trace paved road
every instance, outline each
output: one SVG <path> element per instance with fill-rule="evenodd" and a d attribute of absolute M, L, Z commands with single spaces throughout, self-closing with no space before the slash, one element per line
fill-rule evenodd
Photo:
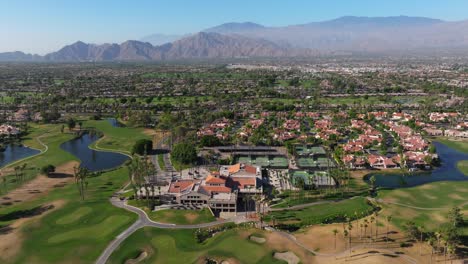
<path fill-rule="evenodd" d="M 233 222 L 240 223 L 249 221 L 243 216 L 239 216 L 233 219 L 217 221 L 213 222 L 200 224 L 190 225 L 180 225 L 160 223 L 151 220 L 144 211 L 140 209 L 126 204 L 126 202 L 120 200 L 115 194 L 110 200 L 112 204 L 117 207 L 122 208 L 135 213 L 138 215 L 138 220 L 128 228 L 116 237 L 108 246 L 98 259 L 97 258 L 96 264 L 105 264 L 111 255 L 119 246 L 123 241 L 136 231 L 141 228 L 146 227 L 151 227 L 171 229 L 193 229 L 204 228 L 218 225 L 226 223 Z"/>

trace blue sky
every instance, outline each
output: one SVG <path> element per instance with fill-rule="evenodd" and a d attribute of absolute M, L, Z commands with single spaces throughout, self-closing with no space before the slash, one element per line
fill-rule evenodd
<path fill-rule="evenodd" d="M 80 40 L 91 43 L 120 42 L 130 39 L 137 39 L 153 33 L 180 34 L 194 32 L 226 22 L 239 22 L 250 21 L 269 26 L 280 26 L 326 20 L 348 15 L 357 16 L 393 16 L 400 15 L 432 17 L 451 21 L 468 19 L 468 0 L 300 0 L 138 0 L 0 0 L 0 52 L 18 50 L 43 54 L 55 50 L 67 44 Z"/>

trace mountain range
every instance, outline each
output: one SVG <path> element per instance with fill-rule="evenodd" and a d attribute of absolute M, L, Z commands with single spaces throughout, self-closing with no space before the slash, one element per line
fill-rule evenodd
<path fill-rule="evenodd" d="M 174 35 L 154 34 L 143 38 L 138 41 L 130 40 L 120 44 L 88 44 L 80 41 L 43 56 L 14 52 L 0 53 L 0 61 L 40 61 L 63 62 L 98 61 L 148 61 L 192 59 L 280 57 L 307 57 L 319 54 L 327 54 L 339 52 L 373 53 L 404 52 L 409 53 L 420 50 L 441 50 L 446 51 L 464 49 L 468 49 L 468 20 L 463 21 L 449 22 L 431 18 L 400 16 L 392 17 L 359 17 L 347 16 L 332 20 L 280 27 L 269 27 L 250 22 L 236 23 L 227 23 L 203 30 L 197 33 L 182 35 Z"/>

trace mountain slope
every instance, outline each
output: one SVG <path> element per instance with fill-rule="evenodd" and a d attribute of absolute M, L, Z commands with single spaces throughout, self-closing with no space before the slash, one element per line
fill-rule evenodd
<path fill-rule="evenodd" d="M 291 51 L 272 42 L 259 39 L 252 39 L 236 35 L 227 36 L 216 33 L 211 33 L 201 32 L 195 35 L 173 42 L 164 48 L 168 49 L 163 52 L 165 59 L 202 58 L 227 58 L 250 57 L 281 57 L 294 55 Z"/>
<path fill-rule="evenodd" d="M 151 43 L 153 46 L 157 46 L 176 41 L 177 40 L 181 39 L 188 36 L 189 35 L 170 35 L 162 34 L 156 33 L 158 34 L 154 34 L 146 36 L 140 39 L 140 41 L 145 42 Z"/>
<path fill-rule="evenodd" d="M 18 51 L 14 51 L 16 52 L 8 52 L 0 53 L 0 61 L 6 62 L 21 61 L 39 61 L 43 58 L 41 56 L 33 54 L 26 54 L 22 52 Z"/>
<path fill-rule="evenodd" d="M 201 31 L 204 32 L 210 33 L 229 34 L 233 34 L 246 32 L 265 29 L 266 28 L 262 25 L 251 22 L 246 22 L 240 23 L 232 22 L 230 23 L 225 23 L 218 26 L 217 26 L 203 30 Z"/>

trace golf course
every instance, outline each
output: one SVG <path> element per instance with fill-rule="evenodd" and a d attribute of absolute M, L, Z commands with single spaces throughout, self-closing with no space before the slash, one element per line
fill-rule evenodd
<path fill-rule="evenodd" d="M 85 199 L 81 201 L 78 189 L 73 182 L 73 172 L 72 167 L 77 165 L 76 157 L 59 148 L 61 144 L 73 138 L 73 134 L 61 131 L 61 125 L 33 125 L 30 133 L 24 142 L 25 145 L 42 150 L 42 153 L 14 165 L 18 167 L 27 162 L 25 182 L 18 183 L 11 180 L 13 176 L 8 176 L 7 187 L 2 190 L 0 212 L 0 262 L 5 263 L 91 263 L 95 261 L 111 240 L 135 221 L 137 216 L 125 210 L 114 207 L 109 203 L 109 197 L 129 180 L 127 168 L 123 167 L 87 179 L 87 187 L 85 193 Z M 118 152 L 129 153 L 134 140 L 128 140 L 129 135 L 136 135 L 136 138 L 151 138 L 143 130 L 128 128 L 109 129 L 110 125 L 107 120 L 85 122 L 86 126 L 93 126 L 100 131 L 105 131 L 105 137 L 102 141 L 103 146 Z M 55 165 L 57 178 L 51 179 L 40 174 L 39 168 L 48 164 Z M 27 185 L 31 183 L 41 184 L 42 180 L 51 184 L 38 191 Z M 26 199 L 22 200 L 18 197 L 22 186 L 26 186 L 24 191 Z M 12 193 L 7 191 L 16 188 Z"/>

